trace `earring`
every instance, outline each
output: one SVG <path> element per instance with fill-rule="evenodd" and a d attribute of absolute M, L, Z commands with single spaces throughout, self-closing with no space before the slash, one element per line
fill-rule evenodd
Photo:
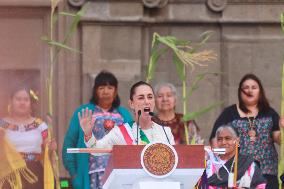
<path fill-rule="evenodd" d="M 235 139 L 234 143 L 235 145 L 237 141 Z M 240 147 L 240 143 L 238 143 L 238 147 Z"/>

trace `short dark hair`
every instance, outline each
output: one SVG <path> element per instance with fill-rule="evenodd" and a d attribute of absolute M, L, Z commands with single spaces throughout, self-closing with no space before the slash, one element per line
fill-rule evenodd
<path fill-rule="evenodd" d="M 245 105 L 241 97 L 242 90 L 242 86 L 245 81 L 249 80 L 253 80 L 258 83 L 260 91 L 259 94 L 259 98 L 257 106 L 260 112 L 262 111 L 267 112 L 270 107 L 269 103 L 266 97 L 264 89 L 260 80 L 257 76 L 251 73 L 247 73 L 249 74 L 244 75 L 239 84 L 238 92 L 239 108 L 245 113 L 249 113 L 249 111 Z"/>
<path fill-rule="evenodd" d="M 98 104 L 98 101 L 97 90 L 100 86 L 104 86 L 109 85 L 114 86 L 117 91 L 118 86 L 118 82 L 116 77 L 110 72 L 105 70 L 103 70 L 97 75 L 95 79 L 92 93 L 92 97 L 90 100 L 90 102 L 96 105 Z M 112 104 L 112 108 L 117 108 L 120 104 L 120 99 L 118 95 L 119 94 L 117 94 Z"/>
<path fill-rule="evenodd" d="M 130 98 L 129 96 L 130 100 L 133 100 L 133 97 L 135 93 L 137 87 L 144 85 L 149 86 L 153 92 L 154 93 L 152 86 L 148 83 L 143 81 L 139 81 L 134 84 L 132 86 L 130 90 Z"/>

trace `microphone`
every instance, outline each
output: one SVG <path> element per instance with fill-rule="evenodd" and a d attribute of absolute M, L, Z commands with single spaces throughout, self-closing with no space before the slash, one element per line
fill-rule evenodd
<path fill-rule="evenodd" d="M 139 124 L 141 113 L 142 113 L 141 110 L 138 110 L 137 114 L 138 112 L 137 126 L 137 138 L 136 142 L 138 143 L 136 143 L 138 146 L 139 134 L 138 136 L 139 132 Z"/>
<path fill-rule="evenodd" d="M 155 113 L 153 112 L 149 112 L 149 115 L 153 117 L 154 115 L 155 117 Z"/>

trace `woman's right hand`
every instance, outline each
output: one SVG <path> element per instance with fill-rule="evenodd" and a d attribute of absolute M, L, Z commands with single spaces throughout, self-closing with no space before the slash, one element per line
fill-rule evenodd
<path fill-rule="evenodd" d="M 80 125 L 85 135 L 88 136 L 92 135 L 92 130 L 95 120 L 96 119 L 92 119 L 92 110 L 89 110 L 87 107 L 86 109 L 82 109 L 82 111 L 80 112 L 78 112 L 78 114 Z"/>

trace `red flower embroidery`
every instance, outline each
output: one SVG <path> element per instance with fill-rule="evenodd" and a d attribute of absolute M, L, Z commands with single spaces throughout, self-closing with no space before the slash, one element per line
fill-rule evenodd
<path fill-rule="evenodd" d="M 106 130 L 110 130 L 114 127 L 115 123 L 113 120 L 105 120 L 104 123 L 104 127 Z"/>

